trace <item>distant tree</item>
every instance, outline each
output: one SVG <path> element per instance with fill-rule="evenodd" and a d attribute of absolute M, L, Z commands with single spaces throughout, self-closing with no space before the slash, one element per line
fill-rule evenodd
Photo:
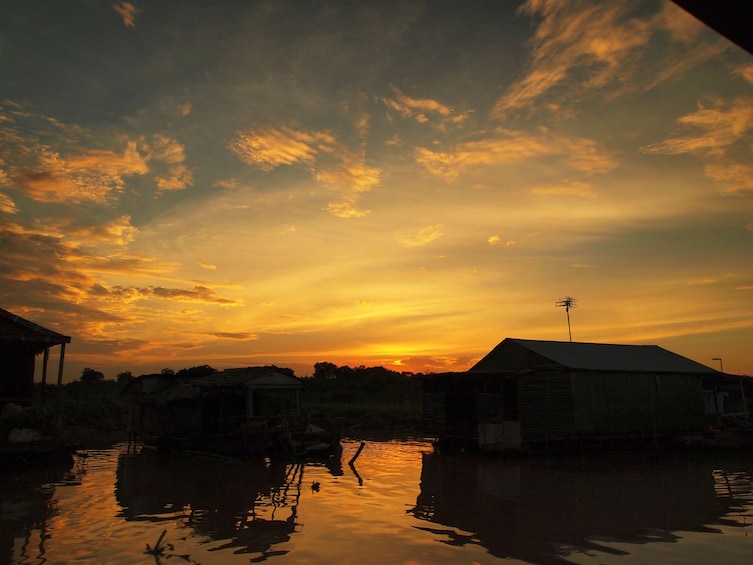
<path fill-rule="evenodd" d="M 80 377 L 80 381 L 86 383 L 97 382 L 104 381 L 104 375 L 102 372 L 89 368 L 84 368 Z"/>
<path fill-rule="evenodd" d="M 217 371 L 209 365 L 203 365 L 190 368 L 185 368 L 178 371 L 175 374 L 176 377 L 187 378 L 196 378 L 211 375 Z"/>
<path fill-rule="evenodd" d="M 135 378 L 130 371 L 123 371 L 125 372 L 118 373 L 116 377 L 116 381 L 119 385 L 124 386 L 128 384 L 132 380 Z"/>
<path fill-rule="evenodd" d="M 162 368 L 161 374 L 166 375 L 174 375 L 175 373 L 175 371 L 169 368 L 164 368 L 163 370 Z"/>
<path fill-rule="evenodd" d="M 314 364 L 314 369 L 313 378 L 318 379 L 328 379 L 335 378 L 337 375 L 338 368 L 335 364 L 328 362 L 319 362 Z"/>

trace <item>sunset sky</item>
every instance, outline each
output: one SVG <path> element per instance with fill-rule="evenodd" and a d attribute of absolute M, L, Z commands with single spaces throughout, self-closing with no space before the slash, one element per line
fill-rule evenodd
<path fill-rule="evenodd" d="M 52 0 L 6 3 L 0 23 L 0 307 L 73 338 L 66 351 L 66 380 L 76 379 L 87 366 L 112 378 L 123 370 L 136 374 L 208 364 L 218 369 L 274 363 L 310 376 L 317 361 L 419 372 L 465 370 L 506 337 L 568 341 L 566 312 L 554 304 L 565 295 L 578 299 L 571 316 L 573 341 L 659 345 L 708 366 L 739 374 L 753 374 L 753 57 L 667 1 L 338 1 Z"/>

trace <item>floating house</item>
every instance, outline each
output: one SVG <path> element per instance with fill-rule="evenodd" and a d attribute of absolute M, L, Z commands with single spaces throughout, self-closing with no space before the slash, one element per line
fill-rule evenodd
<path fill-rule="evenodd" d="M 424 432 L 443 440 L 475 444 L 485 450 L 496 451 L 515 450 L 562 444 L 624 440 L 655 442 L 663 438 L 705 430 L 709 425 L 709 391 L 722 373 L 655 345 L 622 345 L 531 340 L 506 338 L 467 372 L 430 375 L 423 379 Z"/>
<path fill-rule="evenodd" d="M 131 397 L 130 426 L 133 436 L 144 441 L 145 445 L 166 449 L 197 451 L 242 458 L 262 455 L 271 447 L 294 449 L 292 441 L 299 431 L 298 426 L 301 413 L 301 395 L 302 383 L 291 370 L 272 366 L 230 369 L 199 377 L 184 377 L 168 374 L 146 375 L 136 378 L 127 388 Z"/>

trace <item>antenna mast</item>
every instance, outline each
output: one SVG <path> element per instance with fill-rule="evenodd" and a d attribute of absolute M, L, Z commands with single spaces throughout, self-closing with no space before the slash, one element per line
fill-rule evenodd
<path fill-rule="evenodd" d="M 565 307 L 566 313 L 567 314 L 568 330 L 570 342 L 572 342 L 572 336 L 570 323 L 569 310 L 577 307 L 577 301 L 575 298 L 568 296 L 561 298 L 556 302 L 556 307 Z"/>

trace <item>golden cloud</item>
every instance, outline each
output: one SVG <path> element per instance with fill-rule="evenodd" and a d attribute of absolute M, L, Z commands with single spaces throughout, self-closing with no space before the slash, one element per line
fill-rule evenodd
<path fill-rule="evenodd" d="M 246 132 L 239 132 L 227 147 L 232 151 L 245 163 L 259 167 L 263 170 L 268 171 L 283 165 L 290 165 L 298 163 L 312 163 L 317 153 L 315 146 L 316 137 L 304 132 L 300 132 L 287 128 L 278 129 L 270 128 L 264 128 L 257 130 L 250 130 Z"/>
<path fill-rule="evenodd" d="M 63 238 L 68 242 L 78 246 L 84 246 L 89 247 L 100 244 L 124 246 L 133 241 L 135 235 L 138 231 L 131 223 L 130 215 L 124 215 L 98 224 L 78 222 L 67 218 L 44 218 L 35 220 L 35 232 L 52 237 Z"/>
<path fill-rule="evenodd" d="M 168 299 L 181 302 L 192 302 L 217 304 L 223 306 L 238 306 L 242 305 L 242 301 L 225 298 L 219 296 L 211 289 L 207 287 L 198 285 L 190 289 L 155 287 L 140 290 L 146 295 L 152 294 L 156 298 Z"/>
<path fill-rule="evenodd" d="M 4 251 L 0 257 L 0 277 L 8 294 L 18 293 L 24 295 L 34 294 L 57 298 L 65 303 L 83 305 L 97 299 L 107 287 L 103 276 L 134 277 L 160 277 L 173 270 L 177 265 L 126 252 L 113 252 L 112 245 L 126 247 L 135 231 L 127 215 L 99 225 L 55 219 L 40 219 L 31 227 L 0 220 L 0 245 Z M 128 290 L 113 294 L 122 301 L 135 300 L 140 296 L 137 292 Z M 109 296 L 104 309 L 110 311 L 118 308 L 118 301 Z M 16 285 L 23 282 L 23 288 Z M 108 247 L 98 249 L 103 244 Z"/>
<path fill-rule="evenodd" d="M 529 189 L 531 193 L 537 196 L 558 196 L 584 198 L 594 198 L 597 196 L 596 192 L 590 184 L 577 181 L 570 181 L 555 185 L 540 186 Z"/>
<path fill-rule="evenodd" d="M 709 159 L 704 168 L 706 175 L 722 184 L 726 191 L 733 192 L 749 190 L 753 188 L 751 177 L 753 167 L 747 163 L 740 162 L 734 149 L 740 149 L 747 158 L 749 154 L 753 129 L 753 98 L 740 97 L 730 101 L 719 98 L 707 99 L 699 105 L 699 109 L 678 119 L 678 123 L 687 133 L 660 142 L 642 147 L 641 151 L 647 154 L 694 154 Z"/>
<path fill-rule="evenodd" d="M 216 181 L 212 184 L 212 187 L 217 188 L 231 189 L 239 187 L 239 180 L 233 177 L 226 179 L 220 179 Z"/>
<path fill-rule="evenodd" d="M 559 153 L 565 156 L 567 166 L 571 168 L 590 175 L 595 174 L 605 174 L 616 168 L 619 164 L 619 162 L 613 153 L 607 151 L 601 148 L 594 140 L 582 138 L 564 137 L 559 137 L 554 143 L 560 144 L 562 148 Z"/>
<path fill-rule="evenodd" d="M 380 183 L 380 169 L 366 165 L 364 152 L 355 152 L 341 144 L 328 132 L 305 132 L 288 129 L 263 128 L 239 133 L 228 147 L 244 162 L 268 171 L 283 165 L 303 164 L 315 180 L 327 188 L 340 194 L 340 199 L 328 204 L 326 210 L 336 216 L 345 218 L 360 217 L 370 212 L 359 210 L 355 206 L 359 194 L 370 190 Z"/>
<path fill-rule="evenodd" d="M 126 27 L 135 28 L 135 17 L 138 12 L 134 5 L 130 2 L 123 2 L 119 4 L 113 5 L 113 9 L 123 18 L 123 22 Z"/>
<path fill-rule="evenodd" d="M 354 206 L 353 202 L 352 202 L 342 200 L 337 202 L 330 202 L 325 209 L 326 211 L 335 216 L 346 219 L 362 217 L 369 214 L 370 210 L 360 210 Z"/>
<path fill-rule="evenodd" d="M 505 116 L 511 111 L 525 108 L 571 76 L 573 69 L 587 70 L 586 78 L 581 81 L 588 87 L 604 85 L 614 79 L 625 60 L 634 51 L 647 43 L 649 36 L 647 23 L 634 18 L 626 18 L 626 7 L 621 3 L 576 4 L 560 0 L 529 0 L 519 9 L 524 14 L 541 18 L 532 41 L 532 67 L 523 78 L 515 82 L 497 102 L 491 116 L 498 119 Z"/>
<path fill-rule="evenodd" d="M 128 177 L 149 174 L 151 164 L 157 167 L 155 181 L 159 192 L 182 189 L 193 184 L 193 173 L 185 164 L 185 147 L 176 140 L 160 134 L 154 135 L 151 140 L 125 140 L 122 151 L 103 149 L 76 150 L 63 153 L 50 150 L 50 144 L 32 136 L 22 136 L 15 131 L 21 122 L 25 125 L 36 124 L 44 136 L 56 138 L 61 147 L 75 147 L 77 140 L 87 137 L 77 126 L 66 126 L 51 118 L 26 112 L 18 105 L 5 101 L 0 106 L 0 118 L 8 127 L 0 129 L 0 180 L 16 188 L 38 202 L 57 203 L 61 202 L 106 204 L 123 191 Z"/>
<path fill-rule="evenodd" d="M 18 210 L 15 204 L 11 198 L 5 194 L 0 193 L 0 211 L 9 214 L 14 214 L 18 212 Z"/>
<path fill-rule="evenodd" d="M 432 121 L 431 116 L 438 116 L 438 128 L 443 129 L 447 124 L 460 125 L 470 116 L 472 110 L 460 113 L 456 113 L 454 109 L 433 99 L 420 99 L 412 98 L 404 94 L 394 86 L 390 86 L 395 93 L 395 98 L 383 98 L 382 101 L 387 108 L 396 112 L 402 117 L 414 119 L 420 123 L 426 123 Z"/>
<path fill-rule="evenodd" d="M 228 339 L 238 341 L 254 341 L 259 339 L 257 335 L 243 332 L 208 332 L 207 336 L 208 335 L 223 339 Z"/>
<path fill-rule="evenodd" d="M 448 116 L 454 113 L 452 108 L 432 99 L 419 99 L 411 98 L 405 95 L 397 88 L 392 85 L 392 89 L 396 95 L 396 99 L 383 98 L 383 102 L 389 107 L 397 111 L 402 115 L 406 117 L 425 112 L 436 113 L 442 116 Z"/>
<path fill-rule="evenodd" d="M 520 9 L 521 13 L 537 18 L 538 23 L 532 41 L 532 63 L 526 74 L 512 84 L 497 101 L 491 113 L 492 118 L 504 119 L 510 112 L 533 108 L 539 99 L 567 81 L 568 88 L 578 91 L 606 87 L 613 91 L 634 91 L 650 88 L 662 81 L 682 73 L 706 60 L 724 48 L 722 43 L 712 46 L 697 43 L 696 39 L 703 26 L 694 18 L 669 2 L 664 2 L 662 10 L 654 16 L 644 19 L 630 13 L 635 7 L 629 3 L 619 2 L 582 3 L 565 0 L 528 0 Z M 658 76 L 646 87 L 637 87 L 638 72 L 648 66 L 639 64 L 652 35 L 657 32 L 667 33 L 672 45 L 682 44 L 674 55 L 675 64 L 657 69 Z"/>
<path fill-rule="evenodd" d="M 721 161 L 713 163 L 707 163 L 704 167 L 705 175 L 723 185 L 723 191 L 732 193 L 736 192 L 753 191 L 753 166 L 741 163 L 727 162 Z"/>
<path fill-rule="evenodd" d="M 690 286 L 705 286 L 709 285 L 716 284 L 738 278 L 740 274 L 736 273 L 727 273 L 721 276 L 711 277 L 706 277 L 698 279 L 691 280 L 686 283 Z"/>
<path fill-rule="evenodd" d="M 708 132 L 707 139 L 712 140 L 711 146 L 724 146 L 729 145 L 744 135 L 753 128 L 753 99 L 741 97 L 727 103 L 724 99 L 718 98 L 711 99 L 708 104 L 701 104 L 698 111 L 681 117 L 678 122 L 683 125 L 697 128 Z"/>
<path fill-rule="evenodd" d="M 541 156 L 560 155 L 564 164 L 570 168 L 589 174 L 606 173 L 618 165 L 617 159 L 609 152 L 599 147 L 597 143 L 588 139 L 559 136 L 544 130 L 536 134 L 499 128 L 493 131 L 493 136 L 485 139 L 458 144 L 450 151 L 437 151 L 420 147 L 414 150 L 414 159 L 429 172 L 451 182 L 470 168 L 480 166 L 498 166 L 514 163 Z"/>
<path fill-rule="evenodd" d="M 220 296 L 210 288 L 198 284 L 192 288 L 170 288 L 159 286 L 138 287 L 117 285 L 110 287 L 102 283 L 95 283 L 89 289 L 93 297 L 105 298 L 109 300 L 116 298 L 127 303 L 154 298 L 178 302 L 201 303 L 235 307 L 243 304 L 243 300 L 234 300 Z"/>
<path fill-rule="evenodd" d="M 148 148 L 150 161 L 156 161 L 166 164 L 167 175 L 159 175 L 155 177 L 156 182 L 159 192 L 181 190 L 193 184 L 193 173 L 185 164 L 186 157 L 184 146 L 176 140 L 160 134 L 154 135 L 152 144 Z"/>
<path fill-rule="evenodd" d="M 315 179 L 329 188 L 337 191 L 361 193 L 369 190 L 380 183 L 380 169 L 366 165 L 362 158 L 356 155 L 344 153 L 340 155 L 342 163 L 335 168 L 319 170 L 314 173 Z"/>
<path fill-rule="evenodd" d="M 415 233 L 404 232 L 396 234 L 396 238 L 404 247 L 416 247 L 425 245 L 439 238 L 443 233 L 444 226 L 441 223 L 436 225 L 428 226 Z"/>
<path fill-rule="evenodd" d="M 737 67 L 732 70 L 740 76 L 749 83 L 753 84 L 753 64 L 749 64 L 747 65 L 742 65 Z"/>
<path fill-rule="evenodd" d="M 39 149 L 37 165 L 33 168 L 20 169 L 13 178 L 17 186 L 30 197 L 41 202 L 86 202 L 105 203 L 111 194 L 122 190 L 126 176 L 147 174 L 148 168 L 144 157 L 139 153 L 136 142 L 131 141 L 127 143 L 122 153 L 104 150 L 93 150 L 64 158 L 41 147 Z"/>

